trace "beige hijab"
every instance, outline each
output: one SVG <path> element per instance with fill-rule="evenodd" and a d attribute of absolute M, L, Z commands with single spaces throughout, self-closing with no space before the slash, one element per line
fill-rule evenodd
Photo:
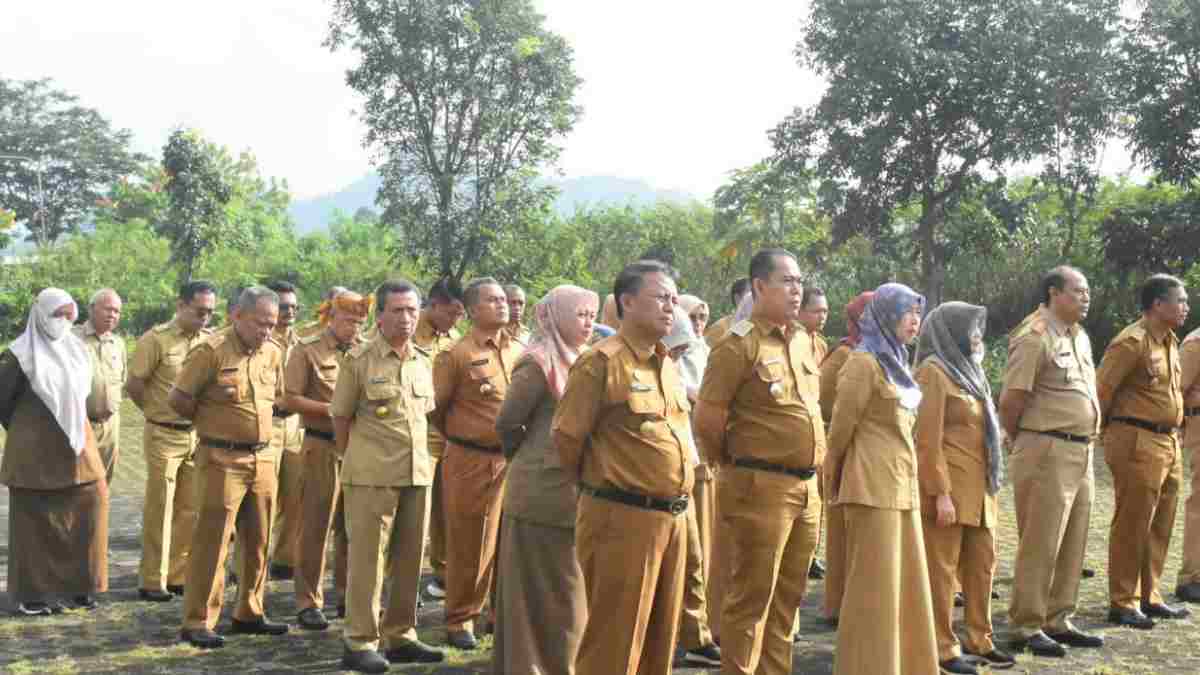
<path fill-rule="evenodd" d="M 587 307 L 594 312 L 599 304 L 599 296 L 591 291 L 574 285 L 560 285 L 551 290 L 534 308 L 535 333 L 523 356 L 533 360 L 540 366 L 547 379 L 548 388 L 558 400 L 562 397 L 570 367 L 578 357 L 582 348 L 568 345 L 563 337 L 561 327 L 571 320 L 575 320 L 581 307 Z"/>

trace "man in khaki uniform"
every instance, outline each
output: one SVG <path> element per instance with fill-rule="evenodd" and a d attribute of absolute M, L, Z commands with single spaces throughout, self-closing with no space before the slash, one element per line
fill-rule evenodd
<path fill-rule="evenodd" d="M 122 300 L 115 290 L 106 288 L 96 292 L 92 297 L 88 321 L 73 328 L 76 335 L 86 346 L 92 363 L 92 387 L 86 403 L 87 413 L 101 459 L 105 466 L 106 481 L 111 487 L 119 454 L 120 414 L 122 388 L 128 372 L 125 341 L 114 332 L 119 321 L 122 308 Z"/>
<path fill-rule="evenodd" d="M 494 427 L 516 362 L 524 347 L 503 330 L 508 323 L 508 302 L 502 288 L 493 278 L 486 277 L 472 281 L 464 292 L 465 305 L 472 319 L 472 331 L 449 350 L 435 356 L 433 374 L 437 406 L 430 420 L 448 440 L 442 464 L 447 532 L 446 607 L 447 638 L 450 644 L 463 650 L 478 647 L 472 631 L 473 621 L 481 615 L 492 586 L 506 462 Z"/>
<path fill-rule="evenodd" d="M 1075 268 L 1059 267 L 1048 272 L 1041 282 L 1041 306 L 1021 322 L 1010 335 L 1008 362 L 999 406 L 1000 420 L 1011 445 L 1010 469 L 1016 506 L 1019 542 L 1015 561 L 1010 621 L 1017 636 L 1015 646 L 1041 656 L 1065 657 L 1067 647 L 1102 647 L 1104 638 L 1082 633 L 1069 621 L 1076 607 L 1094 489 L 1092 444 L 1100 426 L 1100 409 L 1096 391 L 1091 342 L 1079 324 L 1087 313 L 1090 295 L 1086 278 Z"/>
<path fill-rule="evenodd" d="M 346 353 L 359 344 L 361 329 L 371 310 L 372 302 L 359 294 L 345 291 L 324 308 L 321 319 L 325 330 L 302 339 L 289 358 L 285 370 L 286 407 L 301 413 L 305 431 L 302 455 L 305 460 L 305 477 L 301 520 L 305 525 L 300 536 L 299 563 L 295 580 L 296 601 L 299 626 L 312 630 L 323 630 L 330 625 L 322 611 L 324 604 L 323 582 L 326 565 L 327 542 L 332 531 L 337 552 L 334 564 L 335 587 L 341 598 L 341 608 L 345 607 L 348 545 L 340 480 L 343 456 L 336 446 L 330 404 Z"/>
<path fill-rule="evenodd" d="M 271 557 L 270 574 L 273 579 L 292 579 L 297 565 L 302 527 L 303 496 L 305 477 L 305 462 L 302 454 L 303 438 L 299 417 L 296 412 L 277 405 L 273 412 L 273 425 L 270 451 L 276 460 L 278 469 L 276 502 L 277 508 L 275 525 L 272 529 L 276 532 L 275 546 Z M 279 296 L 279 319 L 272 338 L 284 348 L 285 366 L 299 339 L 293 327 L 300 308 L 295 286 L 285 281 L 274 281 L 266 286 Z"/>
<path fill-rule="evenodd" d="M 524 313 L 527 303 L 527 297 L 525 291 L 519 286 L 515 284 L 508 284 L 503 289 L 508 299 L 509 309 L 509 323 L 505 329 L 511 337 L 526 346 L 531 336 L 531 331 L 523 324 Z"/>
<path fill-rule="evenodd" d="M 427 663 L 443 661 L 445 655 L 418 640 L 416 607 L 428 516 L 433 464 L 426 449 L 426 415 L 434 409 L 434 393 L 429 355 L 411 342 L 420 306 L 418 290 L 408 281 L 387 281 L 376 290 L 379 332 L 375 340 L 352 350 L 341 370 L 330 409 L 335 424 L 337 448 L 345 457 L 341 478 L 351 545 L 343 667 L 369 673 L 384 673 L 390 663 Z M 380 626 L 381 596 L 385 571 L 391 585 L 386 611 Z M 377 652 L 382 639 L 386 645 L 383 657 Z"/>
<path fill-rule="evenodd" d="M 224 639 L 212 631 L 219 620 L 225 588 L 224 566 L 231 536 L 236 529 L 238 553 L 241 560 L 237 604 L 233 614 L 232 633 L 241 634 L 280 635 L 288 632 L 287 624 L 271 623 L 265 617 L 263 599 L 267 573 L 267 551 L 275 505 L 277 468 L 274 456 L 269 451 L 275 402 L 283 397 L 283 348 L 271 339 L 278 317 L 278 295 L 266 288 L 255 285 L 244 290 L 233 313 L 232 327 L 204 341 L 189 353 L 168 400 L 181 417 L 194 420 L 198 436 L 197 466 L 200 515 L 196 527 L 185 592 L 182 640 L 200 648 L 223 647 Z"/>
<path fill-rule="evenodd" d="M 690 408 L 679 371 L 661 341 L 670 331 L 678 291 L 666 265 L 656 261 L 639 261 L 624 268 L 613 286 L 622 325 L 618 333 L 595 344 L 573 366 L 552 423 L 552 433 L 564 473 L 578 477 L 580 494 L 576 525 L 576 549 L 585 584 L 589 615 L 576 664 L 578 675 L 669 675 L 683 601 L 687 538 L 686 513 L 695 477 L 687 441 Z"/>
<path fill-rule="evenodd" d="M 711 349 L 727 334 L 733 322 L 734 316 L 738 307 L 747 294 L 750 293 L 750 280 L 746 278 L 740 278 L 733 283 L 730 290 L 730 298 L 733 304 L 730 314 L 708 325 L 703 337 Z"/>
<path fill-rule="evenodd" d="M 142 527 L 142 551 L 139 594 L 144 600 L 167 601 L 182 593 L 197 515 L 194 456 L 195 437 L 190 420 L 180 416 L 168 403 L 168 396 L 188 352 L 212 333 L 206 327 L 213 315 L 216 299 L 216 288 L 204 280 L 184 284 L 180 291 L 174 320 L 149 330 L 139 339 L 129 367 L 126 390 L 131 400 L 143 411 L 146 420 L 143 445 L 147 468 Z"/>
<path fill-rule="evenodd" d="M 454 326 L 465 315 L 460 284 L 451 279 L 443 277 L 431 287 L 427 305 L 422 311 L 412 340 L 414 344 L 429 354 L 432 359 L 442 352 L 449 350 L 461 337 Z M 428 449 L 434 460 L 434 479 L 431 494 L 431 516 L 429 528 L 429 557 L 434 577 L 426 588 L 426 593 L 435 598 L 445 598 L 446 543 L 445 538 L 445 515 L 442 490 L 441 460 L 445 446 L 445 439 L 432 423 L 428 428 Z"/>
<path fill-rule="evenodd" d="M 316 311 L 317 319 L 306 322 L 297 327 L 295 331 L 298 338 L 303 338 L 322 333 L 326 327 L 322 324 L 320 319 L 332 304 L 332 300 L 340 294 L 349 290 L 345 287 L 341 286 L 332 286 L 322 297 L 322 302 Z"/>
<path fill-rule="evenodd" d="M 822 505 L 816 478 L 825 454 L 825 433 L 819 401 L 819 368 L 809 332 L 794 325 L 801 307 L 803 281 L 795 257 L 780 248 L 759 251 L 751 260 L 750 275 L 755 302 L 751 319 L 735 324 L 710 355 L 697 405 L 696 426 L 708 460 L 725 464 L 719 475 L 718 513 L 728 538 L 724 543 L 728 564 L 722 618 L 722 673 L 786 675 L 792 671 L 793 624 L 804 593 L 819 534 Z"/>
<path fill-rule="evenodd" d="M 801 311 L 799 315 L 799 323 L 809 335 L 814 359 L 819 368 L 828 353 L 828 344 L 822 332 L 829 315 L 829 304 L 824 289 L 807 285 L 804 290 Z M 826 570 L 821 560 L 814 555 L 809 571 L 809 578 L 819 580 L 824 578 Z M 827 521 L 823 502 L 822 522 Z M 821 492 L 822 481 L 817 479 L 818 492 Z M 816 377 L 819 391 L 820 377 L 819 371 Z M 820 532 L 818 538 L 818 549 L 820 546 Z"/>
<path fill-rule="evenodd" d="M 1190 616 L 1190 610 L 1165 605 L 1159 587 L 1176 515 L 1182 465 L 1178 432 L 1185 416 L 1178 341 L 1173 331 L 1182 327 L 1188 317 L 1188 296 L 1181 280 L 1162 274 L 1149 277 L 1141 289 L 1142 318 L 1122 331 L 1109 345 L 1097 373 L 1099 400 L 1106 425 L 1104 439 L 1105 459 L 1113 475 L 1115 499 L 1109 542 L 1109 622 L 1144 629 L 1153 628 L 1154 618 L 1175 619 Z"/>
<path fill-rule="evenodd" d="M 1181 600 L 1191 603 L 1200 602 L 1200 328 L 1192 331 L 1182 342 L 1180 348 L 1180 357 L 1182 368 L 1180 385 L 1183 392 L 1185 423 L 1184 452 L 1189 454 L 1191 463 L 1191 490 L 1186 502 L 1182 564 L 1179 572 L 1175 594 Z"/>

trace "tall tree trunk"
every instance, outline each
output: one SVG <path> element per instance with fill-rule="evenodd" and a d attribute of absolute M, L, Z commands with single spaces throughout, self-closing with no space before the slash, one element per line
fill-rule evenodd
<path fill-rule="evenodd" d="M 927 311 L 941 304 L 943 299 L 946 271 L 945 264 L 936 240 L 936 230 L 942 219 L 942 205 L 940 201 L 935 201 L 929 194 L 922 199 L 922 213 L 918 228 L 918 232 L 922 270 L 923 290 L 926 297 L 926 307 Z"/>

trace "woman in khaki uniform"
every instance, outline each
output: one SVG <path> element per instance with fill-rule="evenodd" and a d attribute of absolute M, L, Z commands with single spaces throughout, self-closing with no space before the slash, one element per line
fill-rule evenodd
<path fill-rule="evenodd" d="M 860 322 L 863 339 L 842 368 L 830 427 L 824 477 L 826 498 L 841 505 L 846 530 L 845 545 L 847 566 L 834 669 L 838 675 L 928 675 L 939 671 L 923 537 L 918 512 L 917 465 L 912 429 L 921 394 L 908 369 L 908 345 L 917 337 L 924 298 L 904 285 L 891 283 L 878 287 Z"/>
<path fill-rule="evenodd" d="M 550 435 L 550 425 L 566 382 L 568 371 L 590 337 L 600 301 L 596 293 L 574 286 L 556 286 L 535 308 L 536 334 L 524 356 L 515 364 L 513 379 L 495 425 L 509 463 L 503 506 L 496 598 L 496 627 L 492 670 L 498 675 L 517 673 L 550 673 L 573 674 L 588 609 L 582 575 L 575 551 L 576 487 L 574 477 L 564 473 Z"/>
<path fill-rule="evenodd" d="M 827 428 L 831 420 L 834 402 L 836 398 L 838 377 L 841 369 L 861 340 L 860 319 L 867 305 L 875 294 L 872 290 L 860 294 L 845 307 L 847 330 L 847 335 L 833 351 L 828 353 L 820 365 L 820 405 Z M 824 582 L 824 612 L 826 623 L 837 627 L 845 580 L 845 544 L 844 521 L 840 507 L 826 500 L 825 504 L 826 510 L 826 537 L 825 548 L 826 568 Z"/>
<path fill-rule="evenodd" d="M 962 658 L 962 649 L 952 627 L 956 577 L 961 574 L 966 603 L 967 652 L 995 663 L 1013 664 L 1012 656 L 994 648 L 991 618 L 991 592 L 996 559 L 994 537 L 997 514 L 997 496 L 1003 477 L 1000 428 L 989 384 L 981 366 L 984 354 L 985 307 L 950 301 L 938 307 L 926 317 L 918 346 L 916 380 L 922 392 L 916 432 L 922 519 L 941 669 L 950 673 L 977 674 L 976 665 Z"/>

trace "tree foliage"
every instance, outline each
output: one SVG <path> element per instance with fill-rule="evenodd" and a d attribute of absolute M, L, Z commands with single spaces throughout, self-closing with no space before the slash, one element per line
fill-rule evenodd
<path fill-rule="evenodd" d="M 225 210 L 233 197 L 233 188 L 221 169 L 223 149 L 216 147 L 193 130 L 178 129 L 172 133 L 164 147 L 162 164 L 165 177 L 164 187 L 167 197 L 166 217 L 155 224 L 159 232 L 171 241 L 172 262 L 179 266 L 179 278 L 184 282 L 191 280 L 202 256 L 220 242 L 241 243 L 244 230 L 231 226 Z"/>
<path fill-rule="evenodd" d="M 56 88 L 50 79 L 19 81 L 0 78 L 0 154 L 29 159 L 0 159 L 0 207 L 12 212 L 28 231 L 31 239 L 42 245 L 52 243 L 65 233 L 77 232 L 86 221 L 94 204 L 119 177 L 133 173 L 142 157 L 129 149 L 131 131 L 115 128 L 97 110 L 80 105 L 77 97 Z"/>
<path fill-rule="evenodd" d="M 571 102 L 580 81 L 574 72 L 572 50 L 563 38 L 547 30 L 530 0 L 336 0 L 326 45 L 334 50 L 349 48 L 361 58 L 347 73 L 347 84 L 364 98 L 362 117 L 368 128 L 364 143 L 375 150 L 384 182 L 378 197 L 386 222 L 394 223 L 403 234 L 404 250 L 436 272 L 461 278 L 474 262 L 485 256 L 503 231 L 544 207 L 553 193 L 531 181 L 538 169 L 554 161 L 559 153 L 558 141 L 571 130 L 581 110 Z"/>

